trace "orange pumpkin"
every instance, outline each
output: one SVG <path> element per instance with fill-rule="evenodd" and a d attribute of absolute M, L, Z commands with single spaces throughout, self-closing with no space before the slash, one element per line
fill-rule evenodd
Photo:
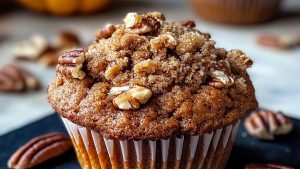
<path fill-rule="evenodd" d="M 45 13 L 48 13 L 58 15 L 69 15 L 79 13 L 91 13 L 102 9 L 105 8 L 110 0 L 18 0 L 19 3 L 25 7 L 34 11 Z"/>

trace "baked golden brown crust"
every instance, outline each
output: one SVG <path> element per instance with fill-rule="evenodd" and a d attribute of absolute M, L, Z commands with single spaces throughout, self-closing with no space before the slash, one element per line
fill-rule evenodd
<path fill-rule="evenodd" d="M 211 40 L 209 34 L 202 33 L 191 26 L 182 25 L 181 22 L 174 23 L 166 22 L 163 15 L 157 12 L 140 15 L 135 13 L 128 14 L 124 20 L 125 24 L 115 25 L 114 32 L 110 32 L 111 36 L 97 39 L 97 43 L 91 45 L 85 50 L 76 50 L 62 56 L 60 60 L 65 62 L 59 64 L 56 79 L 49 85 L 48 94 L 49 101 L 55 110 L 62 116 L 78 124 L 89 128 L 102 134 L 106 137 L 114 139 L 154 139 L 167 138 L 179 134 L 197 134 L 207 132 L 235 122 L 245 115 L 245 112 L 255 109 L 257 105 L 253 87 L 246 70 L 253 62 L 239 50 L 227 51 L 214 46 L 215 42 Z M 62 71 L 65 67 L 69 71 Z M 64 58 L 71 55 L 73 58 Z M 141 94 L 147 95 L 141 98 Z"/>

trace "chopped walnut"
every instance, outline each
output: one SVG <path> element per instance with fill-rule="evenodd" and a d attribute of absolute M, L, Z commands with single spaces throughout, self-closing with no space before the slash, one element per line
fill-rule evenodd
<path fill-rule="evenodd" d="M 105 72 L 105 78 L 109 80 L 111 80 L 120 73 L 121 69 L 126 66 L 127 66 L 128 60 L 128 58 L 126 57 L 122 59 L 118 59 L 118 61 L 116 62 L 112 62 L 115 63 L 110 66 L 109 65 Z"/>
<path fill-rule="evenodd" d="M 160 23 L 161 19 L 158 19 L 158 14 L 153 14 L 153 16 L 149 13 L 145 15 L 140 15 L 136 13 L 128 13 L 126 17 L 125 17 L 123 21 L 124 21 L 126 29 L 126 33 L 127 32 L 135 34 L 143 34 L 157 31 L 160 27 Z"/>
<path fill-rule="evenodd" d="M 233 63 L 237 65 L 243 69 L 247 69 L 247 68 L 251 67 L 251 66 L 253 63 L 253 61 L 248 57 L 240 50 L 232 50 L 227 53 L 227 54 L 229 62 Z"/>
<path fill-rule="evenodd" d="M 212 72 L 212 78 L 210 82 L 208 82 L 208 84 L 218 89 L 221 89 L 227 86 L 229 86 L 233 84 L 234 83 L 234 79 L 231 77 L 227 75 L 226 75 L 224 71 L 216 70 Z"/>
<path fill-rule="evenodd" d="M 141 105 L 146 103 L 152 95 L 152 93 L 150 89 L 141 86 L 137 86 L 129 87 L 125 86 L 123 87 L 119 87 L 115 88 L 113 87 L 110 92 L 111 95 L 119 95 L 113 99 L 113 105 L 118 108 L 124 110 L 129 110 L 136 109 L 140 108 Z"/>

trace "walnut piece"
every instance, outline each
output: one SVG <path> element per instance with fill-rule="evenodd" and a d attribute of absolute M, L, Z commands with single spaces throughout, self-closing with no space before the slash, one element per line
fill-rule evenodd
<path fill-rule="evenodd" d="M 246 165 L 245 169 L 294 169 L 294 168 L 287 166 L 280 165 L 274 164 L 250 164 Z"/>
<path fill-rule="evenodd" d="M 135 34 L 143 34 L 157 31 L 160 27 L 161 26 L 160 21 L 162 21 L 164 18 L 162 14 L 160 16 L 159 14 L 161 13 L 155 12 L 153 13 L 148 13 L 144 15 L 140 15 L 136 13 L 128 13 L 124 19 L 123 20 L 126 28 L 126 32 L 132 33 Z"/>
<path fill-rule="evenodd" d="M 240 66 L 242 69 L 246 70 L 246 69 L 251 67 L 253 63 L 253 61 L 240 50 L 233 50 L 229 51 L 227 55 L 229 59 L 229 61 L 235 64 Z"/>
<path fill-rule="evenodd" d="M 63 75 L 67 77 L 73 78 L 82 79 L 86 76 L 86 73 L 82 70 L 85 59 L 84 52 L 86 51 L 82 48 L 77 48 L 79 49 L 72 50 L 61 55 L 58 60 L 57 71 Z"/>
<path fill-rule="evenodd" d="M 7 164 L 9 168 L 18 169 L 25 169 L 33 167 L 45 161 L 62 154 L 71 148 L 72 146 L 71 142 L 64 134 L 56 132 L 52 132 L 54 133 L 51 133 L 39 136 L 32 139 L 23 146 L 16 151 L 9 159 Z"/>
<path fill-rule="evenodd" d="M 104 25 L 106 26 L 98 32 L 97 31 L 96 37 L 96 41 L 98 41 L 102 39 L 106 39 L 110 37 L 111 37 L 112 34 L 116 31 L 116 27 L 115 26 L 111 24 L 106 24 L 108 25 Z"/>
<path fill-rule="evenodd" d="M 4 65 L 0 70 L 0 91 L 7 92 L 18 92 L 26 90 L 36 90 L 40 88 L 40 83 L 38 79 L 30 72 L 24 68 L 21 67 L 13 64 L 6 64 L 8 65 Z"/>
<path fill-rule="evenodd" d="M 214 87 L 218 89 L 222 89 L 233 84 L 234 83 L 234 79 L 231 77 L 227 75 L 226 75 L 224 71 L 216 70 L 212 72 L 211 79 L 208 83 L 209 85 Z"/>
<path fill-rule="evenodd" d="M 293 126 L 292 121 L 281 112 L 274 112 L 267 110 L 260 110 L 258 111 L 252 112 L 245 120 L 244 125 L 247 132 L 254 137 L 259 139 L 272 140 L 274 139 L 274 136 L 287 134 L 292 130 Z"/>
<path fill-rule="evenodd" d="M 43 53 L 49 50 L 51 50 L 51 48 L 47 41 L 43 36 L 39 35 L 34 35 L 27 40 L 20 43 L 15 50 L 15 55 L 17 59 L 28 60 L 35 60 L 39 58 Z"/>
<path fill-rule="evenodd" d="M 145 87 L 139 86 L 125 86 L 121 87 L 114 87 L 111 89 L 109 94 L 112 95 L 119 95 L 113 99 L 113 105 L 117 108 L 124 110 L 129 110 L 136 109 L 140 108 L 141 105 L 146 103 L 150 98 L 152 95 L 152 94 L 151 90 Z"/>

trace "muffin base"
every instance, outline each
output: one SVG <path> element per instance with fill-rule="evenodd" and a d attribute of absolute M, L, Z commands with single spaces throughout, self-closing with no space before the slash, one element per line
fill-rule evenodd
<path fill-rule="evenodd" d="M 154 141 L 148 140 L 112 140 L 104 138 L 102 135 L 86 128 L 73 123 L 66 118 L 62 118 L 71 138 L 80 164 L 83 169 L 119 169 L 123 168 L 128 169 L 191 169 L 208 169 L 212 168 L 217 169 L 224 169 L 230 153 L 236 132 L 239 125 L 239 122 L 213 131 L 213 132 L 202 135 L 193 135 L 195 136 L 185 135 L 177 136 L 166 140 L 162 139 Z"/>

